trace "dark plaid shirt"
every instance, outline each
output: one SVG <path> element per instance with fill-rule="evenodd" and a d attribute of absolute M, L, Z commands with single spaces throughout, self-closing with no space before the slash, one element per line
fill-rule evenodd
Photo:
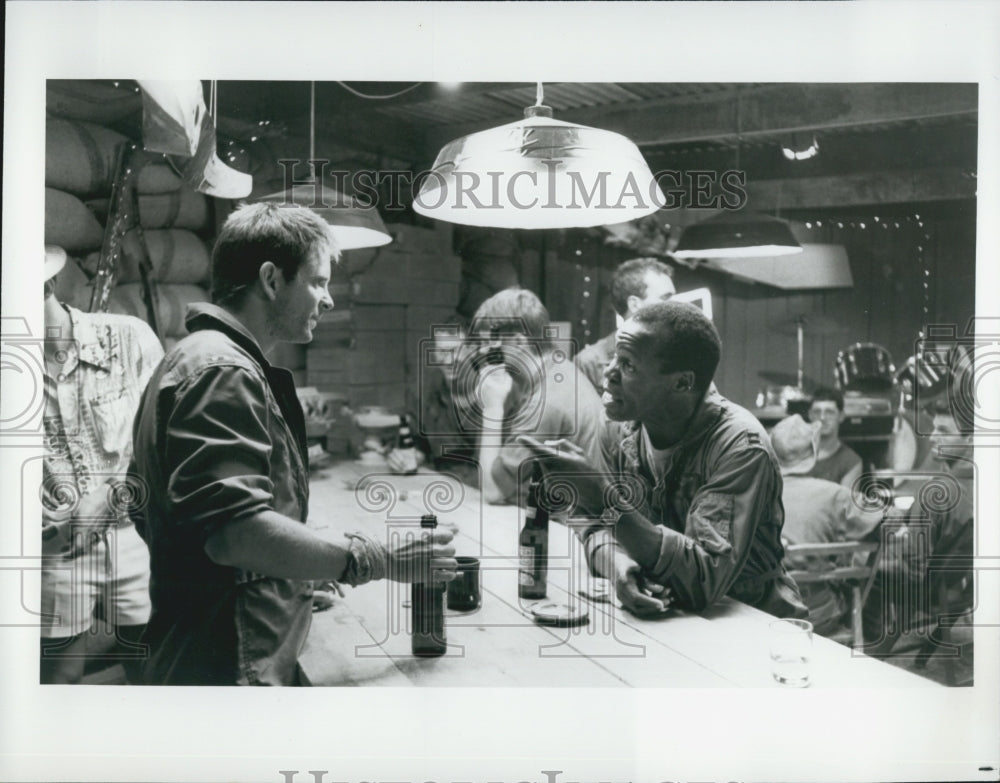
<path fill-rule="evenodd" d="M 312 583 L 278 579 L 216 564 L 205 554 L 205 540 L 221 525 L 236 524 L 268 509 L 305 523 L 308 506 L 308 477 L 304 419 L 289 371 L 270 365 L 252 335 L 234 318 L 219 307 L 202 303 L 188 309 L 187 326 L 191 333 L 167 355 L 150 380 L 135 421 L 133 471 L 147 482 L 149 495 L 144 509 L 136 517 L 136 526 L 150 548 L 152 612 L 145 639 L 152 649 L 144 673 L 149 684 L 295 684 L 298 658 L 311 623 Z"/>

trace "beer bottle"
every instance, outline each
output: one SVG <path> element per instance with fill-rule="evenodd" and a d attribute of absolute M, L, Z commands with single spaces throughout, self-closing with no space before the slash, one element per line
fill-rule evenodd
<path fill-rule="evenodd" d="M 432 579 L 425 583 L 412 583 L 411 591 L 412 654 L 416 656 L 427 657 L 443 655 L 447 646 L 444 619 L 445 582 L 436 582 Z M 436 515 L 423 515 L 421 519 L 421 529 L 434 530 L 437 525 Z"/>
<path fill-rule="evenodd" d="M 545 598 L 547 593 L 548 547 L 548 532 L 549 512 L 540 502 L 542 474 L 540 462 L 534 461 L 531 479 L 529 483 L 525 513 L 525 522 L 519 536 L 519 597 L 523 599 L 538 599 Z"/>
<path fill-rule="evenodd" d="M 416 451 L 411 429 L 408 423 L 405 415 L 400 415 L 399 420 L 400 420 L 397 441 L 397 449 L 401 454 L 404 460 L 405 466 L 404 474 L 411 474 L 416 473 L 418 468 Z"/>

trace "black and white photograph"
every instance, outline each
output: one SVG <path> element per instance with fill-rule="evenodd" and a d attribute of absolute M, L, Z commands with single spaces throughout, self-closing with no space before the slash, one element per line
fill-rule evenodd
<path fill-rule="evenodd" d="M 656 40 L 641 18 L 705 29 L 707 4 L 394 4 L 42 4 L 8 3 L 8 17 L 26 39 L 7 57 L 4 160 L 2 478 L 4 485 L 3 631 L 16 653 L 0 745 L 0 776 L 13 780 L 735 780 L 998 779 L 997 423 L 1000 316 L 996 311 L 998 54 L 983 43 L 998 14 L 975 2 L 955 18 L 936 66 L 917 54 L 946 12 L 935 3 L 904 24 L 899 4 L 735 3 L 718 64 L 691 62 L 695 41 L 644 65 L 636 52 Z M 755 18 L 763 25 L 788 14 L 803 37 L 748 62 L 738 20 Z M 809 48 L 816 24 L 844 36 L 840 64 Z M 24 44 L 52 38 L 53 63 Z"/>

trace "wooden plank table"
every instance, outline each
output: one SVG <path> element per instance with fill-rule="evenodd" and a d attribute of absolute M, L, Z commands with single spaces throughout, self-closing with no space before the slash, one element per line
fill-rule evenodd
<path fill-rule="evenodd" d="M 459 555 L 476 555 L 481 561 L 483 605 L 472 613 L 446 611 L 448 653 L 438 658 L 414 658 L 410 652 L 408 586 L 383 580 L 351 590 L 329 610 L 316 613 L 300 664 L 304 679 L 313 685 L 605 687 L 780 687 L 771 676 L 767 630 L 774 617 L 727 597 L 700 615 L 675 609 L 656 619 L 638 619 L 614 603 L 593 602 L 580 596 L 577 589 L 590 578 L 578 540 L 565 525 L 550 523 L 549 598 L 587 607 L 591 622 L 571 629 L 536 625 L 517 593 L 517 540 L 524 513 L 515 506 L 486 506 L 478 492 L 449 475 L 426 471 L 410 476 L 392 476 L 384 469 L 342 460 L 317 469 L 311 475 L 310 526 L 320 535 L 336 538 L 351 529 L 381 538 L 414 530 L 421 514 L 434 513 L 460 529 L 454 541 Z M 941 686 L 817 635 L 810 664 L 812 687 L 916 688 Z"/>

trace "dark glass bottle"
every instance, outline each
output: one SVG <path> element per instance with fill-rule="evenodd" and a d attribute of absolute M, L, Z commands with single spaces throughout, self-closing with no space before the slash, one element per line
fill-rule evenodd
<path fill-rule="evenodd" d="M 404 414 L 399 416 L 399 428 L 397 440 L 397 449 L 403 457 L 405 461 L 405 466 L 404 473 L 409 474 L 416 473 L 418 469 L 417 459 L 415 445 L 411 429 Z"/>
<path fill-rule="evenodd" d="M 548 547 L 548 531 L 549 513 L 540 502 L 540 491 L 542 476 L 540 464 L 536 461 L 533 466 L 531 479 L 529 485 L 525 513 L 525 522 L 519 536 L 519 597 L 523 599 L 538 599 L 545 598 L 547 593 Z"/>
<path fill-rule="evenodd" d="M 443 655 L 447 647 L 444 616 L 445 583 L 431 581 L 424 583 L 415 583 L 411 585 L 412 653 L 416 656 L 426 657 Z M 423 515 L 421 519 L 421 528 L 432 530 L 438 525 L 436 515 Z"/>

